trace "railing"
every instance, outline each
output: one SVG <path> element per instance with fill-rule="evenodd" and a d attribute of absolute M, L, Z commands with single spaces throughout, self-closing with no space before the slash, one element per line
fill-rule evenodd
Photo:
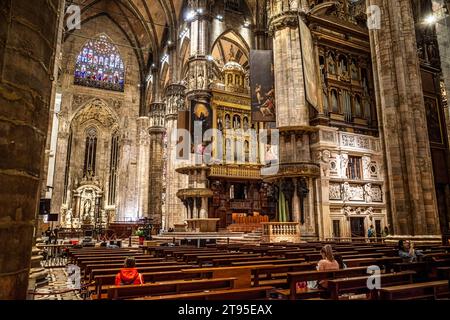
<path fill-rule="evenodd" d="M 295 243 L 300 241 L 300 224 L 295 222 L 265 222 L 267 223 L 262 223 L 263 227 L 263 234 L 262 238 L 263 242 L 291 242 Z"/>
<path fill-rule="evenodd" d="M 261 173 L 260 167 L 248 166 L 237 167 L 223 166 L 211 166 L 211 176 L 220 177 L 232 177 L 247 178 L 260 179 L 261 177 L 260 173 Z"/>

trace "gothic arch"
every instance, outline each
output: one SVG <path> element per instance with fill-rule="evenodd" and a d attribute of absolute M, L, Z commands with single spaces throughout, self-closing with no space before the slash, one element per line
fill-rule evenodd
<path fill-rule="evenodd" d="M 106 102 L 98 98 L 94 98 L 78 108 L 76 112 L 72 116 L 70 120 L 71 127 L 74 125 L 81 125 L 86 124 L 89 122 L 93 123 L 93 119 L 96 123 L 100 123 L 104 127 L 108 128 L 112 131 L 117 130 L 119 126 L 119 119 L 116 113 L 108 106 Z"/>

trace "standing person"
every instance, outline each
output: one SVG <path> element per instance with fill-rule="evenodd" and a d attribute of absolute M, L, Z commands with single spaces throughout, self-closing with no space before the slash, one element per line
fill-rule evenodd
<path fill-rule="evenodd" d="M 47 238 L 46 240 L 46 244 L 50 244 L 50 243 L 52 232 L 49 226 L 48 228 L 45 232 L 45 237 Z"/>
<path fill-rule="evenodd" d="M 130 285 L 139 285 L 144 284 L 143 278 L 141 274 L 140 274 L 135 266 L 136 262 L 134 257 L 127 257 L 124 266 L 116 276 L 115 281 L 115 285 L 117 286 Z"/>
<path fill-rule="evenodd" d="M 59 226 L 58 226 L 53 230 L 55 242 L 56 244 L 58 239 Z"/>
<path fill-rule="evenodd" d="M 369 229 L 368 230 L 368 234 L 369 242 L 374 242 L 375 232 L 373 225 L 370 225 Z"/>

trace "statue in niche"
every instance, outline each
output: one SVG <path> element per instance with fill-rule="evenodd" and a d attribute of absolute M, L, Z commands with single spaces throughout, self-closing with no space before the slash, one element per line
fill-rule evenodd
<path fill-rule="evenodd" d="M 327 57 L 328 71 L 331 74 L 335 75 L 336 73 L 336 66 L 334 58 L 332 53 L 330 52 Z"/>
<path fill-rule="evenodd" d="M 358 70 L 358 69 L 356 65 L 354 60 L 352 59 L 350 67 L 351 75 L 352 80 L 357 80 L 359 79 Z"/>
<path fill-rule="evenodd" d="M 341 57 L 339 60 L 339 72 L 342 79 L 347 80 L 348 78 L 348 64 L 346 58 L 341 56 Z"/>
<path fill-rule="evenodd" d="M 326 150 L 323 151 L 318 153 L 318 161 L 320 164 L 322 171 L 323 178 L 324 177 L 329 177 L 330 173 L 330 159 L 331 155 L 330 151 Z"/>
<path fill-rule="evenodd" d="M 341 177 L 346 178 L 347 178 L 347 170 L 349 159 L 348 161 L 348 156 L 347 154 L 343 154 L 340 156 L 341 160 Z"/>
<path fill-rule="evenodd" d="M 366 156 L 362 157 L 363 177 L 364 176 L 365 178 L 369 178 L 370 176 L 371 158 L 367 156 Z"/>
<path fill-rule="evenodd" d="M 372 201 L 372 190 L 371 183 L 368 183 L 364 185 L 364 189 L 365 199 L 366 203 L 371 203 Z"/>
<path fill-rule="evenodd" d="M 236 55 L 234 48 L 234 47 L 235 46 L 231 45 L 228 56 L 228 61 L 235 61 L 235 53 Z"/>
<path fill-rule="evenodd" d="M 345 182 L 342 186 L 342 198 L 344 203 L 349 201 L 351 199 L 351 195 L 350 186 L 348 182 Z"/>
<path fill-rule="evenodd" d="M 198 82 L 197 82 L 199 90 L 200 89 L 204 89 L 204 82 L 205 84 L 203 72 L 200 72 L 198 78 Z"/>
<path fill-rule="evenodd" d="M 332 90 L 331 93 L 331 102 L 332 112 L 339 112 L 339 107 L 337 94 L 336 90 Z"/>
<path fill-rule="evenodd" d="M 217 120 L 217 127 L 219 131 L 223 131 L 223 126 L 222 119 L 219 117 Z"/>
<path fill-rule="evenodd" d="M 196 80 L 194 72 L 193 74 L 192 72 L 191 77 L 189 81 L 189 84 L 191 89 L 195 89 L 196 87 Z"/>
<path fill-rule="evenodd" d="M 231 118 L 229 114 L 226 114 L 225 117 L 225 128 L 227 129 L 231 129 Z"/>

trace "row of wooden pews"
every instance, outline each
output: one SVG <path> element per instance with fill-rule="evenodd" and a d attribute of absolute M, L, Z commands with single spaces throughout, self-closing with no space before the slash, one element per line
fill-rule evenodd
<path fill-rule="evenodd" d="M 234 299 L 342 299 L 353 297 L 361 297 L 365 299 L 435 299 L 445 297 L 449 292 L 449 276 L 450 258 L 448 247 L 425 247 L 424 261 L 412 263 L 403 261 L 398 255 L 395 248 L 384 244 L 374 243 L 331 243 L 334 252 L 342 256 L 348 268 L 342 270 L 325 272 L 316 270 L 317 262 L 321 259 L 320 250 L 325 243 L 317 242 L 299 244 L 279 243 L 256 245 L 223 244 L 209 245 L 203 248 L 188 246 L 154 246 L 142 248 L 122 248 L 118 249 L 96 248 L 69 249 L 70 262 L 78 265 L 82 271 L 84 281 L 88 284 L 92 299 L 144 299 L 148 300 L 167 299 L 219 300 Z M 136 258 L 136 266 L 144 279 L 145 285 L 115 287 L 114 280 L 128 255 Z M 381 287 L 371 290 L 367 287 L 367 282 L 371 276 L 366 267 L 375 265 L 379 267 Z M 327 289 L 297 289 L 297 283 L 307 281 L 322 281 L 327 280 Z"/>

